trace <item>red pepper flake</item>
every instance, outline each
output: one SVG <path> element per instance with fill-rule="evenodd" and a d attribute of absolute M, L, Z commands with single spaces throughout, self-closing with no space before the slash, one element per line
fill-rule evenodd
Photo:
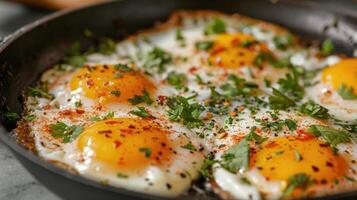
<path fill-rule="evenodd" d="M 306 131 L 302 129 L 298 129 L 300 130 L 297 130 L 297 134 L 300 136 L 296 138 L 299 140 L 305 141 L 308 140 L 313 139 L 314 137 L 312 134 L 304 132 Z"/>
<path fill-rule="evenodd" d="M 99 130 L 101 131 L 97 131 L 97 133 L 102 134 L 111 134 L 112 132 L 112 130 Z"/>
<path fill-rule="evenodd" d="M 120 122 L 114 121 L 106 121 L 105 124 L 110 124 L 108 125 L 117 124 Z"/>
<path fill-rule="evenodd" d="M 167 96 L 160 96 L 162 95 L 158 96 L 158 102 L 160 105 L 164 105 L 167 99 Z"/>
<path fill-rule="evenodd" d="M 76 113 L 78 114 L 82 114 L 86 112 L 85 111 L 81 109 L 76 109 Z"/>
<path fill-rule="evenodd" d="M 94 81 L 91 79 L 86 82 L 86 83 L 88 87 L 90 87 L 94 86 Z"/>
<path fill-rule="evenodd" d="M 193 73 L 197 71 L 197 67 L 191 67 L 189 70 L 190 73 Z"/>
<path fill-rule="evenodd" d="M 119 140 L 115 140 L 114 143 L 115 143 L 115 147 L 116 149 L 122 144 Z"/>

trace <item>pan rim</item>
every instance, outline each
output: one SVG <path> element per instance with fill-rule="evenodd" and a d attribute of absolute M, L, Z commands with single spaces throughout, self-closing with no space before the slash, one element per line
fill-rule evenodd
<path fill-rule="evenodd" d="M 13 137 L 11 136 L 11 132 L 7 131 L 3 124 L 0 124 L 0 140 L 13 151 L 17 152 L 21 156 L 29 160 L 34 164 L 46 169 L 53 173 L 54 173 L 81 184 L 112 192 L 117 193 L 117 195 L 128 195 L 128 196 L 141 198 L 144 194 L 146 199 L 164 199 L 164 197 L 157 196 L 149 194 L 137 192 L 111 186 L 105 186 L 96 181 L 77 175 L 57 166 L 52 164 L 27 150 L 15 141 Z M 89 9 L 108 5 L 111 4 L 121 3 L 127 0 L 119 0 L 114 2 L 104 2 L 97 4 L 84 6 L 79 8 L 75 8 L 66 10 L 58 11 L 52 14 L 50 14 L 39 19 L 22 27 L 13 33 L 5 37 L 3 41 L 0 44 L 0 55 L 14 42 L 21 37 L 41 26 L 46 24 L 46 23 L 67 15 Z M 300 1 L 298 2 L 290 0 L 282 0 L 278 2 L 288 4 L 295 6 L 315 7 L 318 4 L 312 3 L 314 2 Z M 314 198 L 317 199 L 332 198 L 336 198 L 346 196 L 357 195 L 357 190 L 353 191 L 341 193 L 332 195 Z M 323 11 L 330 13 L 337 14 L 342 14 L 330 9 L 322 8 Z M 345 15 L 346 16 L 352 17 L 357 19 L 357 16 Z"/>

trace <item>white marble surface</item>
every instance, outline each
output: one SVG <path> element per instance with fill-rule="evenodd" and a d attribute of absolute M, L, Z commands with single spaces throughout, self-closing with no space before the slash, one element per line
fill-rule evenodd
<path fill-rule="evenodd" d="M 0 141 L 0 200 L 59 200 L 59 198 L 49 191 L 35 180 L 22 166 L 14 157 L 7 147 Z"/>

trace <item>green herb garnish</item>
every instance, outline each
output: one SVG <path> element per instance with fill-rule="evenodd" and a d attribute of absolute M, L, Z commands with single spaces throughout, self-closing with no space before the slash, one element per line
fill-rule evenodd
<path fill-rule="evenodd" d="M 144 65 L 145 67 L 150 68 L 157 68 L 159 73 L 161 73 L 165 71 L 165 65 L 171 63 L 172 61 L 172 57 L 169 53 L 158 47 L 156 47 L 148 53 L 145 60 Z"/>
<path fill-rule="evenodd" d="M 198 41 L 200 42 L 196 42 L 195 45 L 196 49 L 204 51 L 208 50 L 212 48 L 214 43 L 212 42 L 214 41 Z"/>
<path fill-rule="evenodd" d="M 330 116 L 327 109 L 324 107 L 320 105 L 313 102 L 313 101 L 309 101 L 301 105 L 299 110 L 303 113 L 315 118 L 322 119 L 328 119 Z"/>
<path fill-rule="evenodd" d="M 353 137 L 347 131 L 333 128 L 331 127 L 320 125 L 312 125 L 307 131 L 313 134 L 317 137 L 321 137 L 335 149 L 338 144 L 343 143 L 347 143 L 351 141 L 351 137 Z"/>
<path fill-rule="evenodd" d="M 114 118 L 115 113 L 112 111 L 110 112 L 109 112 L 106 114 L 102 116 L 98 116 L 98 115 L 91 118 L 91 121 L 95 122 L 97 121 L 101 121 L 109 119 Z"/>
<path fill-rule="evenodd" d="M 144 153 L 145 157 L 148 158 L 150 157 L 152 152 L 150 148 L 139 148 L 139 151 Z"/>
<path fill-rule="evenodd" d="M 149 94 L 147 90 L 143 90 L 143 94 L 141 96 L 137 95 L 136 95 L 132 98 L 128 100 L 132 105 L 136 105 L 142 103 L 146 103 L 147 105 L 151 105 L 153 102 L 153 100 L 151 99 Z"/>
<path fill-rule="evenodd" d="M 229 148 L 222 156 L 222 160 L 220 162 L 223 167 L 229 171 L 235 174 L 238 170 L 243 169 L 249 169 L 249 150 L 250 152 L 248 141 L 244 139 L 238 143 Z"/>
<path fill-rule="evenodd" d="M 58 123 L 49 125 L 50 131 L 52 136 L 56 138 L 62 138 L 62 142 L 65 143 L 71 142 L 72 141 L 76 139 L 83 131 L 83 127 L 78 125 L 74 125 L 70 126 L 66 124 L 63 122 L 56 122 Z"/>
<path fill-rule="evenodd" d="M 127 65 L 126 64 L 122 64 L 118 63 L 120 64 L 116 64 L 114 67 L 115 70 L 119 70 L 125 72 L 129 72 L 133 71 L 133 69 Z"/>
<path fill-rule="evenodd" d="M 137 107 L 137 110 L 130 111 L 130 112 L 128 113 L 133 114 L 140 117 L 145 118 L 151 117 L 153 116 L 149 113 L 147 111 L 144 107 Z"/>
<path fill-rule="evenodd" d="M 194 145 L 190 142 L 188 142 L 188 143 L 182 146 L 181 147 L 185 149 L 187 149 L 191 151 L 197 151 L 197 150 Z"/>
<path fill-rule="evenodd" d="M 168 76 L 167 80 L 170 85 L 175 86 L 176 89 L 182 89 L 185 85 L 186 87 L 187 82 L 187 78 L 185 74 L 181 73 L 171 72 L 168 75 Z"/>
<path fill-rule="evenodd" d="M 338 94 L 345 100 L 353 100 L 357 99 L 357 95 L 355 93 L 354 95 L 354 90 L 352 86 L 349 87 L 344 84 L 341 84 L 338 89 Z"/>
<path fill-rule="evenodd" d="M 217 18 L 215 18 L 209 22 L 205 28 L 204 33 L 206 35 L 208 35 L 222 33 L 226 32 L 226 26 L 225 22 L 221 19 Z"/>
<path fill-rule="evenodd" d="M 308 175 L 304 173 L 298 173 L 288 178 L 288 184 L 284 191 L 282 196 L 285 197 L 289 196 L 294 190 L 296 188 L 306 189 L 309 185 L 313 183 L 313 182 L 312 178 Z"/>
<path fill-rule="evenodd" d="M 28 91 L 28 95 L 34 97 L 46 98 L 51 100 L 54 99 L 54 95 L 47 92 L 42 89 L 38 88 L 29 87 Z"/>
<path fill-rule="evenodd" d="M 269 103 L 271 108 L 274 109 L 279 109 L 283 110 L 295 105 L 295 101 L 286 96 L 281 92 L 278 90 L 274 88 L 272 93 L 269 97 Z"/>
<path fill-rule="evenodd" d="M 290 34 L 282 34 L 284 35 L 275 36 L 273 39 L 273 41 L 276 47 L 277 48 L 281 50 L 285 50 L 290 46 L 293 44 L 293 36 Z"/>
<path fill-rule="evenodd" d="M 325 39 L 321 46 L 320 53 L 325 56 L 327 56 L 331 54 L 334 48 L 334 46 L 331 40 L 330 39 L 326 39 L 326 41 Z"/>

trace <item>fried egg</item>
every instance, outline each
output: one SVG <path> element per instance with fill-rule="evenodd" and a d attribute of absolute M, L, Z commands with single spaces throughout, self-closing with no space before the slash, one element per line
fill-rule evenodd
<path fill-rule="evenodd" d="M 208 11 L 181 11 L 173 15 L 168 21 L 155 28 L 132 35 L 121 41 L 101 44 L 100 48 L 94 47 L 80 58 L 86 61 L 79 67 L 65 60 L 42 74 L 39 87 L 30 89 L 26 97 L 24 124 L 31 129 L 28 134 L 33 137 L 35 148 L 39 156 L 84 177 L 108 185 L 133 191 L 165 197 L 181 197 L 191 188 L 200 191 L 213 192 L 223 199 L 287 199 L 316 197 L 350 191 L 357 188 L 356 143 L 354 136 L 357 110 L 356 59 L 324 52 L 316 45 L 305 46 L 298 37 L 278 26 L 238 15 L 229 15 Z M 190 187 L 197 181 L 203 186 Z"/>

